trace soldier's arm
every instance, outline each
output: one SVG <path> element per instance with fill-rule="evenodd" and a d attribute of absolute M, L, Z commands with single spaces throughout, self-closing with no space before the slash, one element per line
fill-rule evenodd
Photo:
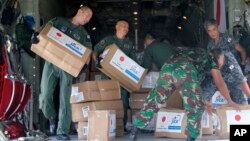
<path fill-rule="evenodd" d="M 241 63 L 242 65 L 246 65 L 247 56 L 246 51 L 240 44 L 237 44 L 236 43 L 235 48 L 240 54 L 242 62 Z"/>
<path fill-rule="evenodd" d="M 229 94 L 229 91 L 226 84 L 225 83 L 221 75 L 220 70 L 216 69 L 211 69 L 211 74 L 215 83 L 215 84 L 220 92 L 225 98 L 228 102 L 229 105 L 233 107 L 237 110 L 240 110 L 239 105 L 232 101 L 232 100 Z"/>

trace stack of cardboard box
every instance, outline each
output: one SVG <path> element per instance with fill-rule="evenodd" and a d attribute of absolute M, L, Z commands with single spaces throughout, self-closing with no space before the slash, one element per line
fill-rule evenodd
<path fill-rule="evenodd" d="M 78 137 L 81 139 L 86 138 L 86 133 L 88 118 L 89 111 L 102 110 L 115 110 L 116 114 L 117 122 L 121 122 L 122 119 L 124 115 L 123 108 L 123 104 L 121 100 L 120 87 L 119 82 L 114 80 L 100 80 L 96 81 L 88 81 L 80 83 L 74 84 L 73 84 L 72 88 L 72 92 L 70 100 L 71 105 L 72 109 L 72 121 L 74 122 L 78 122 Z M 119 131 L 119 127 L 117 127 L 117 131 Z"/>

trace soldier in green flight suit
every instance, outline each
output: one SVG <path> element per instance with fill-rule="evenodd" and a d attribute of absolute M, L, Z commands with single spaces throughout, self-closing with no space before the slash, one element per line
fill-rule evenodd
<path fill-rule="evenodd" d="M 39 99 L 39 107 L 42 111 L 47 119 L 49 119 L 50 123 L 50 131 L 51 133 L 55 132 L 56 128 L 56 117 L 57 113 L 56 113 L 53 101 L 54 90 L 55 90 L 57 83 L 61 84 L 60 85 L 59 104 L 60 102 L 59 109 L 58 119 L 57 132 L 57 140 L 70 140 L 70 137 L 68 135 L 71 123 L 71 108 L 69 100 L 70 99 L 72 83 L 72 76 L 63 70 L 54 65 L 46 60 L 43 70 L 41 82 L 41 93 Z M 74 16 L 71 19 L 59 17 L 53 19 L 48 22 L 64 33 L 88 48 L 92 48 L 92 45 L 90 37 L 87 32 L 83 26 L 88 23 L 92 16 L 92 11 L 89 7 L 81 5 Z M 32 43 L 38 43 L 39 39 L 34 35 L 32 38 Z M 75 61 L 71 63 L 76 63 Z"/>
<path fill-rule="evenodd" d="M 135 61 L 136 61 L 136 52 L 134 48 L 133 44 L 128 37 L 125 36 L 128 34 L 129 29 L 129 25 L 127 21 L 123 20 L 118 20 L 115 26 L 116 32 L 116 34 L 112 36 L 108 36 L 103 39 L 93 47 L 95 52 L 93 54 L 94 59 L 95 59 L 101 54 L 102 54 L 105 49 L 108 45 L 115 44 L 128 56 Z M 121 93 L 124 109 L 124 126 L 125 128 L 126 127 L 127 119 L 127 113 L 129 106 L 129 95 L 127 91 L 123 88 L 121 88 Z M 102 76 L 102 79 L 108 79 L 108 77 L 106 76 Z M 125 130 L 126 132 L 126 129 L 124 128 Z"/>
<path fill-rule="evenodd" d="M 152 64 L 154 63 L 156 66 L 158 70 L 160 70 L 162 66 L 165 62 L 166 61 L 174 54 L 175 50 L 174 46 L 168 43 L 160 42 L 160 41 L 155 39 L 155 38 L 152 34 L 148 33 L 149 34 L 146 34 L 144 41 L 144 46 L 145 44 L 146 48 L 144 51 L 143 57 L 142 66 L 150 70 L 152 69 Z"/>

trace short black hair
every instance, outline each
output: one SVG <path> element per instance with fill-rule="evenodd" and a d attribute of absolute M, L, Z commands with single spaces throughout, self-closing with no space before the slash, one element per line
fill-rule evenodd
<path fill-rule="evenodd" d="M 209 26 L 213 25 L 217 25 L 217 23 L 215 19 L 208 19 L 210 20 L 205 20 L 204 25 L 205 30 L 207 30 Z"/>
<path fill-rule="evenodd" d="M 213 49 L 211 51 L 212 56 L 213 55 L 214 60 L 218 65 L 218 58 L 222 55 L 224 55 L 224 51 L 223 53 L 222 49 L 218 48 Z"/>

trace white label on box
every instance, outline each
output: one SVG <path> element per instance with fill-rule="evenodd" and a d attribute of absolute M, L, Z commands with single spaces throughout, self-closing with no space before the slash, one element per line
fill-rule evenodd
<path fill-rule="evenodd" d="M 110 126 L 109 137 L 111 137 L 116 135 L 116 115 L 114 114 L 110 114 Z"/>
<path fill-rule="evenodd" d="M 205 111 L 202 116 L 201 127 L 204 128 L 209 128 L 210 127 L 209 124 L 210 119 L 209 118 L 209 114 Z"/>
<path fill-rule="evenodd" d="M 145 76 L 142 86 L 142 88 L 154 88 L 156 84 L 159 77 L 159 72 L 150 72 Z"/>
<path fill-rule="evenodd" d="M 79 92 L 76 96 L 75 94 L 76 102 L 78 102 L 85 100 L 84 99 L 84 97 L 83 92 Z"/>
<path fill-rule="evenodd" d="M 83 135 L 86 136 L 88 135 L 88 127 L 84 126 L 86 127 L 83 127 Z"/>
<path fill-rule="evenodd" d="M 79 91 L 78 87 L 72 86 L 71 92 L 71 96 L 73 96 L 77 95 Z"/>
<path fill-rule="evenodd" d="M 249 116 L 250 118 L 250 110 L 242 110 L 239 112 L 235 110 L 226 110 L 227 126 L 227 131 L 228 133 L 230 129 L 230 125 L 249 125 L 250 123 Z"/>
<path fill-rule="evenodd" d="M 111 65 L 121 72 L 130 79 L 135 82 L 138 83 L 143 74 L 143 73 L 145 69 L 139 65 L 134 61 L 124 54 L 122 51 L 118 50 L 117 50 L 114 55 L 110 62 Z"/>
<path fill-rule="evenodd" d="M 86 51 L 86 47 L 82 45 L 65 34 L 59 30 L 53 27 L 51 27 L 51 28 L 47 34 L 48 37 L 52 39 L 56 42 L 62 46 L 63 46 L 73 53 L 80 57 L 82 57 L 83 56 L 85 51 Z"/>
<path fill-rule="evenodd" d="M 223 97 L 219 91 L 216 91 L 212 98 L 212 104 L 220 105 L 227 104 L 228 103 L 226 99 Z"/>
<path fill-rule="evenodd" d="M 165 112 L 158 112 L 157 119 L 156 128 L 156 132 L 168 132 L 177 133 L 181 133 L 182 129 L 182 122 L 184 115 L 184 113 Z"/>
<path fill-rule="evenodd" d="M 88 107 L 90 106 L 85 106 L 87 107 L 82 107 L 82 111 L 83 115 L 84 118 L 88 117 L 88 113 L 90 108 Z"/>

